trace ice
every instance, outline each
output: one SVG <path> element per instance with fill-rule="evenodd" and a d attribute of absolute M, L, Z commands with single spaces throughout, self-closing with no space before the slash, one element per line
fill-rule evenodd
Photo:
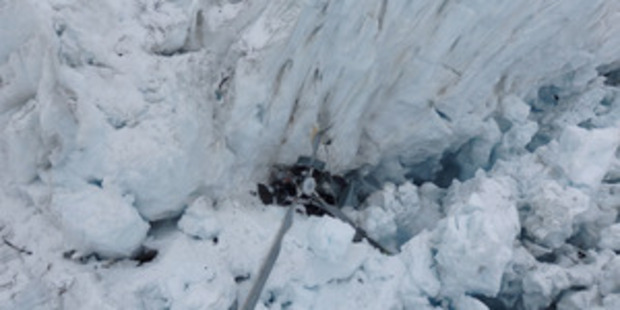
<path fill-rule="evenodd" d="M 617 256 L 605 264 L 602 268 L 602 276 L 598 279 L 601 293 L 605 295 L 612 294 L 620 292 L 620 258 Z"/>
<path fill-rule="evenodd" d="M 67 239 L 72 241 L 78 250 L 87 254 L 93 252 L 105 257 L 129 256 L 139 247 L 146 237 L 149 226 L 131 205 L 131 197 L 124 197 L 112 191 L 106 191 L 93 186 L 89 186 L 77 192 L 69 190 L 59 190 L 54 193 L 50 209 L 64 231 Z"/>
<path fill-rule="evenodd" d="M 463 191 L 458 197 L 463 200 L 451 205 L 446 218 L 440 221 L 435 232 L 435 245 L 437 266 L 440 276 L 444 293 L 450 296 L 456 296 L 465 293 L 494 296 L 499 292 L 502 276 L 507 265 L 512 259 L 513 248 L 512 244 L 520 230 L 520 225 L 514 201 L 514 186 L 510 179 L 490 179 L 479 173 L 476 178 L 460 186 L 455 186 L 454 191 Z"/>
<path fill-rule="evenodd" d="M 393 249 L 397 247 L 394 241 L 398 240 L 397 233 L 398 228 L 396 223 L 395 214 L 387 211 L 379 207 L 370 207 L 364 210 L 364 219 L 361 225 L 369 234 L 369 236 L 377 240 L 381 244 L 389 249 Z"/>
<path fill-rule="evenodd" d="M 553 298 L 561 291 L 569 287 L 570 286 L 570 282 L 566 273 L 563 269 L 557 266 L 544 264 L 537 266 L 537 269 L 528 273 L 523 279 L 523 301 L 525 309 L 538 309 L 550 304 Z"/>
<path fill-rule="evenodd" d="M 612 225 L 601 230 L 600 234 L 601 238 L 598 244 L 600 248 L 609 249 L 616 251 L 620 251 L 620 223 Z"/>
<path fill-rule="evenodd" d="M 222 221 L 218 219 L 218 213 L 213 208 L 213 202 L 203 196 L 201 196 L 194 201 L 185 211 L 178 223 L 179 228 L 185 233 L 194 237 L 201 239 L 212 239 L 217 237 L 222 229 Z"/>
<path fill-rule="evenodd" d="M 538 124 L 528 119 L 530 108 L 523 100 L 513 95 L 509 95 L 502 99 L 500 106 L 501 117 L 497 119 L 504 132 L 501 143 L 496 152 L 496 156 L 502 158 L 525 153 L 525 148 L 532 138 L 538 129 Z"/>
<path fill-rule="evenodd" d="M 544 245 L 551 248 L 556 248 L 563 244 L 565 240 L 573 234 L 573 224 L 575 217 L 581 213 L 586 211 L 590 205 L 590 201 L 587 195 L 577 189 L 570 187 L 564 187 L 554 182 L 546 182 L 531 195 L 530 205 L 531 211 L 523 221 L 523 226 L 529 235 L 540 244 Z"/>
<path fill-rule="evenodd" d="M 347 208 L 347 213 L 374 237 L 397 253 L 386 257 L 364 241 L 355 244 L 349 225 L 329 217 L 308 217 L 296 212 L 293 226 L 283 240 L 281 254 L 259 300 L 259 309 L 417 309 L 572 308 L 614 309 L 619 307 L 618 221 L 620 161 L 620 91 L 618 87 L 620 3 L 613 1 L 516 1 L 491 4 L 480 1 L 266 1 L 115 0 L 102 3 L 77 0 L 0 0 L 0 237 L 0 308 L 137 309 L 232 309 L 245 299 L 286 209 L 263 205 L 250 192 L 268 176 L 272 163 L 289 164 L 313 151 L 315 132 L 324 131 L 317 155 L 332 175 L 352 170 L 376 181 L 366 201 Z M 141 245 L 157 250 L 157 257 L 140 265 L 130 258 Z M 63 259 L 63 252 L 76 249 L 83 259 Z"/>
<path fill-rule="evenodd" d="M 596 129 L 588 130 L 576 127 L 566 127 L 559 139 L 559 152 L 563 155 L 563 159 L 559 164 L 572 182 L 578 185 L 583 185 L 595 188 L 599 184 L 610 167 L 616 150 L 620 144 L 620 132 L 618 128 Z"/>
<path fill-rule="evenodd" d="M 399 292 L 405 300 L 405 304 L 409 307 L 414 307 L 414 304 L 409 304 L 410 298 L 415 304 L 419 302 L 416 297 L 431 297 L 435 298 L 439 295 L 441 287 L 441 283 L 438 276 L 433 267 L 434 263 L 434 259 L 430 246 L 432 245 L 431 240 L 432 235 L 428 231 L 423 231 L 408 242 L 402 247 L 400 257 L 406 267 L 407 273 L 401 286 Z"/>
<path fill-rule="evenodd" d="M 604 297 L 603 300 L 604 309 L 615 309 L 619 307 L 620 307 L 620 294 L 611 294 Z"/>
<path fill-rule="evenodd" d="M 582 309 L 591 309 L 595 307 L 597 303 L 597 292 L 594 288 L 589 290 L 573 292 L 569 292 L 561 298 L 557 305 L 557 309 L 575 310 Z"/>
<path fill-rule="evenodd" d="M 437 187 L 430 183 L 426 183 L 420 188 L 408 182 L 398 186 L 391 183 L 386 183 L 382 190 L 374 192 L 365 202 L 366 207 L 358 214 L 352 211 L 351 216 L 359 218 L 360 226 L 383 245 L 392 248 L 398 248 L 412 237 L 425 229 L 432 230 L 442 215 L 438 204 Z"/>
<path fill-rule="evenodd" d="M 313 225 L 308 236 L 310 249 L 318 258 L 327 260 L 329 262 L 336 262 L 342 259 L 347 251 L 355 233 L 354 229 L 348 224 L 336 219 L 330 217 Z"/>

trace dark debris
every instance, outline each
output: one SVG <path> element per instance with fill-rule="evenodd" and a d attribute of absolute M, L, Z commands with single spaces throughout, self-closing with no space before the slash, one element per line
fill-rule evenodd
<path fill-rule="evenodd" d="M 304 184 L 308 179 L 312 179 L 315 185 L 312 192 L 317 194 L 322 200 L 331 205 L 338 205 L 347 188 L 349 185 L 345 178 L 339 175 L 334 175 L 324 170 L 326 166 L 324 162 L 309 157 L 301 156 L 295 164 L 290 166 L 282 165 L 275 166 L 270 177 L 268 184 L 258 183 L 257 189 L 258 195 L 263 203 L 267 205 L 274 204 L 281 206 L 288 206 L 295 202 L 304 205 L 306 214 L 311 215 L 322 216 L 327 213 L 315 203 L 311 198 L 308 192 L 303 192 Z"/>
<path fill-rule="evenodd" d="M 137 254 L 132 257 L 132 259 L 138 262 L 137 266 L 140 266 L 146 263 L 150 262 L 154 260 L 158 254 L 158 252 L 156 249 L 152 249 L 147 247 L 142 247 Z"/>

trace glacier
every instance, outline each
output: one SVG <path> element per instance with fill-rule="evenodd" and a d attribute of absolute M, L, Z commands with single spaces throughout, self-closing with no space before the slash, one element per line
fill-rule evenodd
<path fill-rule="evenodd" d="M 258 309 L 620 309 L 620 36 L 620 2 L 599 0 L 502 1 L 238 0 L 111 0 L 103 3 L 81 0 L 0 0 L 0 237 L 0 309 L 235 309 L 244 302 L 287 210 L 262 203 L 252 193 L 274 164 L 293 164 L 299 155 L 311 155 L 316 132 L 325 132 L 316 155 L 335 173 L 352 172 L 370 182 L 360 202 L 342 210 L 379 242 L 399 253 L 385 256 L 365 242 L 354 243 L 351 227 L 335 218 L 298 215 L 282 242 L 281 253 L 259 299 Z M 158 250 L 156 258 L 143 264 L 135 260 L 144 247 Z"/>

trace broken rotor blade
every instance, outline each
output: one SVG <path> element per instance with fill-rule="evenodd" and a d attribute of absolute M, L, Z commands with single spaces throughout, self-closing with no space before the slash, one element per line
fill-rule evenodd
<path fill-rule="evenodd" d="M 385 254 L 391 255 L 396 254 L 386 248 L 377 241 L 372 238 L 360 227 L 353 222 L 343 211 L 336 207 L 332 206 L 328 204 L 322 199 L 316 195 L 313 195 L 312 198 L 318 203 L 318 207 L 322 209 L 326 212 L 348 224 L 352 226 L 355 230 L 356 234 L 359 234 L 362 238 L 367 239 L 369 243 L 380 251 Z"/>
<path fill-rule="evenodd" d="M 254 310 L 266 282 L 272 270 L 279 255 L 283 238 L 285 234 L 290 228 L 292 226 L 295 204 L 291 204 L 286 213 L 280 228 L 272 245 L 267 256 L 264 261 L 259 271 L 257 279 L 250 291 L 241 309 L 242 310 Z"/>

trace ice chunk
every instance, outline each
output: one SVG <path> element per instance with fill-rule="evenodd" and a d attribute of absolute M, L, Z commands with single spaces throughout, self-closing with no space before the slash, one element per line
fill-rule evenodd
<path fill-rule="evenodd" d="M 119 247 L 131 237 L 112 244 L 110 234 L 147 226 L 133 208 L 150 221 L 179 215 L 198 189 L 225 199 L 266 174 L 264 167 L 274 162 L 289 163 L 312 150 L 311 128 L 329 128 L 316 154 L 335 172 L 385 161 L 385 174 L 403 183 L 406 179 L 431 180 L 437 171 L 447 172 L 446 185 L 462 170 L 469 177 L 480 167 L 488 168 L 498 149 L 519 189 L 494 174 L 495 181 L 480 177 L 463 185 L 444 205 L 447 216 L 437 228 L 442 194 L 425 196 L 422 188 L 406 184 L 402 201 L 376 205 L 381 212 L 370 215 L 378 232 L 396 236 L 399 242 L 425 228 L 430 230 L 430 242 L 423 238 L 405 246 L 402 258 L 376 259 L 381 254 L 362 244 L 350 244 L 351 228 L 330 218 L 312 219 L 284 241 L 281 269 L 263 300 L 278 300 L 261 308 L 311 308 L 313 299 L 320 299 L 322 308 L 344 308 L 348 300 L 363 296 L 377 303 L 360 307 L 372 308 L 406 281 L 400 274 L 413 278 L 402 293 L 412 297 L 394 308 L 445 306 L 468 293 L 494 295 L 519 229 L 514 204 L 523 204 L 524 219 L 533 216 L 530 228 L 543 243 L 559 244 L 572 234 L 566 228 L 579 223 L 578 215 L 554 218 L 563 208 L 532 212 L 525 206 L 547 178 L 556 180 L 565 195 L 564 177 L 581 187 L 597 187 L 612 145 L 611 129 L 563 129 L 567 123 L 592 128 L 611 127 L 617 115 L 617 88 L 604 85 L 594 69 L 600 64 L 616 62 L 620 43 L 619 1 L 498 1 L 492 6 L 480 1 L 242 1 L 174 1 L 142 0 L 131 6 L 118 0 L 102 2 L 56 0 L 42 1 L 0 0 L 0 63 L 0 96 L 0 126 L 10 158 L 25 158 L 9 171 L 0 168 L 0 174 L 24 174 L 14 179 L 26 182 L 38 177 L 54 194 L 53 208 L 69 236 L 83 241 L 84 247 Z M 126 279 L 137 281 L 123 287 L 131 297 L 146 282 L 158 278 L 162 282 L 135 307 L 119 301 L 119 308 L 209 307 L 226 309 L 230 303 L 209 304 L 217 294 L 232 299 L 237 289 L 232 278 L 256 270 L 283 210 L 268 207 L 244 208 L 218 204 L 221 233 L 219 244 L 195 240 L 177 232 L 153 237 L 158 245 L 165 245 L 173 235 L 188 241 L 168 263 L 127 269 L 123 263 L 95 275 L 106 280 L 114 271 L 123 275 L 105 284 L 93 281 L 93 293 L 117 300 Z M 562 272 L 548 274 L 534 263 L 523 265 L 520 275 L 536 268 L 525 283 L 549 292 L 539 303 L 533 290 L 524 304 L 542 308 L 559 295 L 549 285 L 564 290 Z M 216 233 L 215 213 L 197 203 L 187 211 L 179 227 L 191 236 L 208 237 Z M 554 127 L 539 133 L 558 147 L 546 167 L 539 163 L 541 153 L 525 154 L 523 147 L 537 127 Z M 31 97 L 38 101 L 32 116 L 19 124 L 11 120 L 24 114 L 17 108 Z M 617 209 L 617 194 L 609 193 L 600 208 Z M 206 285 L 202 278 L 216 273 L 228 280 Z M 225 257 L 225 263 L 214 261 L 204 275 L 204 258 Z M 605 294 L 617 293 L 616 282 L 605 279 Z M 477 301 L 464 297 L 462 308 L 482 307 Z M 291 291 L 304 292 L 291 297 L 292 304 L 282 304 L 282 296 Z M 606 121 L 581 122 L 610 110 Z M 535 117 L 520 98 L 546 113 Z M 145 281 L 143 275 L 163 269 L 167 271 Z M 441 157 L 452 153 L 456 159 L 444 166 Z M 97 185 L 87 189 L 71 185 L 87 181 Z M 47 261 L 28 274 L 41 275 Z M 133 204 L 123 199 L 125 192 L 136 198 Z M 47 260 L 35 247 L 33 258 Z M 547 201 L 534 197 L 536 209 Z M 616 277 L 612 263 L 604 271 Z M 200 303 L 200 292 L 213 292 Z M 615 303 L 613 297 L 603 297 L 606 305 Z M 544 277 L 559 277 L 553 286 Z M 42 136 L 42 146 L 29 139 Z M 530 103 L 529 92 L 541 102 Z M 21 295 L 29 300 L 35 290 Z M 400 195 L 400 186 L 388 194 Z M 580 275 L 580 284 L 592 280 Z M 385 272 L 397 261 L 401 266 Z M 60 258 L 56 249 L 48 256 Z M 163 301 L 148 304 L 150 298 Z"/>
<path fill-rule="evenodd" d="M 466 295 L 461 295 L 460 297 L 456 298 L 453 302 L 454 309 L 481 310 L 488 310 L 489 308 L 483 303 L 481 301 Z"/>
<path fill-rule="evenodd" d="M 61 224 L 67 239 L 71 240 L 79 250 L 87 253 L 94 252 L 106 257 L 118 257 L 129 256 L 139 247 L 146 236 L 149 226 L 140 216 L 127 198 L 116 193 L 93 186 L 85 186 L 77 190 L 65 189 L 59 189 L 53 194 L 51 210 Z"/>
<path fill-rule="evenodd" d="M 541 264 L 528 272 L 523 279 L 523 292 L 524 290 L 523 300 L 524 308 L 530 310 L 539 309 L 544 308 L 550 304 L 553 298 L 563 290 L 570 286 L 570 281 L 564 269 L 558 266 L 549 264 Z"/>
<path fill-rule="evenodd" d="M 227 262 L 220 256 L 214 254 L 220 251 L 213 251 L 212 243 L 194 240 L 182 234 L 175 234 L 165 243 L 161 245 L 156 268 L 141 270 L 129 269 L 133 276 L 124 283 L 118 283 L 118 279 L 126 277 L 108 279 L 114 288 L 137 299 L 137 305 L 130 304 L 127 298 L 120 300 L 118 308 L 128 307 L 134 309 L 230 309 L 234 301 L 236 289 L 232 274 L 227 269 Z M 115 295 L 122 295 L 118 291 Z"/>
<path fill-rule="evenodd" d="M 609 249 L 616 251 L 620 251 L 620 223 L 615 223 L 617 224 L 612 225 L 601 230 L 600 235 L 600 240 L 598 244 L 600 248 Z"/>
<path fill-rule="evenodd" d="M 548 247 L 555 248 L 563 244 L 565 240 L 571 236 L 573 232 L 573 222 L 576 216 L 588 209 L 590 201 L 588 196 L 580 190 L 570 187 L 564 187 L 554 181 L 549 181 L 541 183 L 540 187 L 536 188 L 529 201 L 531 209 L 524 220 L 522 224 L 528 234 L 541 244 Z"/>
<path fill-rule="evenodd" d="M 435 257 L 445 293 L 450 296 L 457 296 L 464 293 L 472 293 L 493 296 L 498 293 L 505 268 L 512 258 L 512 244 L 520 229 L 519 221 L 513 196 L 514 186 L 510 179 L 505 178 L 489 179 L 480 174 L 476 178 L 464 184 L 463 200 L 451 206 L 448 216 L 439 222 L 435 236 L 437 253 Z"/>
<path fill-rule="evenodd" d="M 513 123 L 520 124 L 524 124 L 528 122 L 527 118 L 530 112 L 530 107 L 520 98 L 513 94 L 514 95 L 509 95 L 503 98 L 500 103 L 500 110 L 503 116 L 508 120 Z"/>
<path fill-rule="evenodd" d="M 568 126 L 564 130 L 559 139 L 559 158 L 559 166 L 562 167 L 568 178 L 576 184 L 597 188 L 612 162 L 616 149 L 620 143 L 620 129 L 616 128 L 598 129 L 594 129 L 588 130 L 574 126 Z"/>
<path fill-rule="evenodd" d="M 178 223 L 178 227 L 187 234 L 196 238 L 203 239 L 212 239 L 218 235 L 222 228 L 217 214 L 213 208 L 213 204 L 208 197 L 201 196 L 192 203 L 185 211 Z"/>
<path fill-rule="evenodd" d="M 597 203 L 601 209 L 605 210 L 609 210 L 613 212 L 618 212 L 617 208 L 620 204 L 620 184 L 603 184 L 599 189 L 597 194 L 595 195 Z"/>
<path fill-rule="evenodd" d="M 230 288 L 230 282 L 227 287 L 221 284 L 226 281 L 212 281 L 213 279 L 206 278 L 202 279 L 194 279 L 187 281 L 193 277 L 172 275 L 163 285 L 170 296 L 172 307 L 169 309 L 228 309 L 231 305 L 231 301 L 233 298 L 233 292 Z M 165 298 L 163 295 L 161 298 Z"/>
<path fill-rule="evenodd" d="M 437 297 L 440 292 L 441 285 L 438 276 L 434 267 L 435 262 L 432 255 L 431 246 L 431 240 L 432 234 L 426 231 L 423 231 L 403 245 L 399 257 L 406 266 L 407 273 L 404 278 L 403 284 L 399 289 L 399 293 L 405 301 L 414 296 Z"/>
<path fill-rule="evenodd" d="M 568 310 L 573 310 L 592 309 L 597 305 L 599 297 L 596 289 L 587 289 L 589 290 L 577 291 L 570 291 L 563 295 L 557 305 L 557 309 Z"/>
<path fill-rule="evenodd" d="M 439 198 L 438 188 L 431 183 L 425 183 L 420 189 L 409 181 L 397 186 L 390 183 L 385 184 L 382 190 L 377 191 L 367 198 L 364 204 L 368 206 L 356 215 L 360 217 L 361 225 L 370 235 L 382 244 L 391 248 L 399 247 L 413 236 L 424 229 L 430 229 L 434 228 L 441 215 L 437 202 Z"/>
<path fill-rule="evenodd" d="M 308 233 L 309 242 L 309 246 L 312 252 L 318 257 L 333 263 L 338 261 L 346 254 L 349 247 L 352 243 L 353 237 L 355 233 L 354 229 L 349 225 L 337 219 L 330 217 L 322 217 L 319 222 L 317 220 Z"/>

